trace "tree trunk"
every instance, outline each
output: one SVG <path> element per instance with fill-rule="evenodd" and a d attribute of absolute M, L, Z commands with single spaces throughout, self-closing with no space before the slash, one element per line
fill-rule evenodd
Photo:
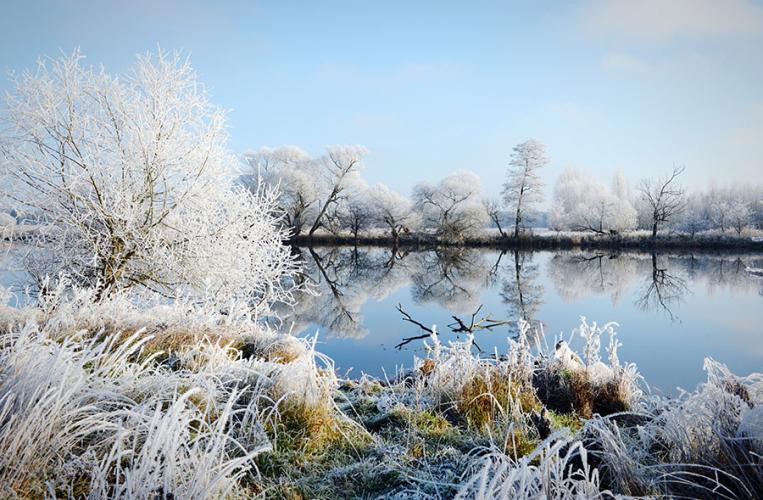
<path fill-rule="evenodd" d="M 330 194 L 322 207 L 313 224 L 309 232 L 309 235 L 312 236 L 313 234 L 321 224 L 321 220 L 325 213 L 328 207 L 335 199 L 338 192 L 337 187 L 335 187 Z"/>
<path fill-rule="evenodd" d="M 497 217 L 493 220 L 496 224 L 498 230 L 501 237 L 505 237 L 507 236 L 505 232 L 503 230 Z"/>
<path fill-rule="evenodd" d="M 514 235 L 515 239 L 519 237 L 519 230 L 521 222 L 521 213 L 519 205 L 516 212 L 515 224 Z"/>

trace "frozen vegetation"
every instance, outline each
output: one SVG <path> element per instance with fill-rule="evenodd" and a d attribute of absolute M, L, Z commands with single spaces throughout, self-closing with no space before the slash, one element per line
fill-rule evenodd
<path fill-rule="evenodd" d="M 540 204 L 544 198 L 545 187 L 541 181 L 541 172 L 551 163 L 541 142 L 531 139 L 513 147 L 499 198 L 489 196 L 481 190 L 486 181 L 467 171 L 450 173 L 437 182 L 423 181 L 414 186 L 410 197 L 396 193 L 383 184 L 369 186 L 363 178 L 363 160 L 370 152 L 361 146 L 331 146 L 323 156 L 313 157 L 297 146 L 263 147 L 243 155 L 250 166 L 239 182 L 256 193 L 265 186 L 282 190 L 277 204 L 286 215 L 284 221 L 297 241 L 339 241 L 396 244 L 415 239 L 446 243 L 505 242 L 521 239 L 549 240 L 556 238 L 562 244 L 580 244 L 581 237 L 593 242 L 607 237 L 627 246 L 634 243 L 661 244 L 666 241 L 674 246 L 727 246 L 730 240 L 750 241 L 760 235 L 763 228 L 763 187 L 759 185 L 712 185 L 705 191 L 689 191 L 680 184 L 686 168 L 675 168 L 663 177 L 642 179 L 634 187 L 622 173 L 615 174 L 610 182 L 603 182 L 581 170 L 567 169 L 555 180 L 547 213 L 541 215 Z M 534 228 L 548 227 L 556 234 L 539 236 Z"/>
<path fill-rule="evenodd" d="M 0 479 L 5 497 L 233 498 L 250 496 L 293 498 L 377 497 L 418 498 L 562 498 L 666 495 L 713 498 L 749 498 L 763 489 L 763 374 L 737 377 L 719 363 L 706 359 L 707 382 L 675 399 L 649 396 L 635 366 L 618 360 L 615 324 L 599 326 L 584 319 L 573 333 L 585 340 L 581 355 L 568 348 L 569 337 L 547 347 L 541 334 L 523 322 L 516 338 L 508 340 L 505 352 L 476 356 L 470 339 L 444 344 L 432 333 L 425 357 L 391 380 L 337 379 L 331 361 L 315 351 L 313 342 L 274 332 L 244 317 L 232 317 L 186 303 L 140 308 L 120 293 L 100 300 L 92 289 L 74 290 L 62 281 L 34 306 L 3 309 L 0 384 Z"/>
<path fill-rule="evenodd" d="M 238 177 L 236 158 L 228 151 L 224 112 L 211 104 L 186 60 L 176 54 L 143 55 L 129 74 L 117 76 L 83 65 L 80 53 L 41 61 L 36 71 L 20 74 L 7 100 L 0 146 L 3 202 L 13 206 L 1 220 L 4 236 L 21 221 L 43 230 L 23 231 L 27 245 L 16 249 L 33 281 L 24 291 L 0 289 L 0 495 L 4 498 L 326 498 L 349 497 L 440 498 L 605 498 L 612 495 L 746 498 L 763 490 L 763 375 L 736 376 L 711 359 L 706 360 L 707 382 L 674 400 L 649 395 L 635 365 L 619 361 L 615 325 L 582 322 L 573 334 L 584 341 L 581 354 L 570 349 L 571 337 L 551 342 L 528 321 L 533 267 L 514 251 L 515 281 L 505 284 L 505 295 L 523 311 L 503 351 L 476 355 L 473 338 L 444 343 L 431 326 L 425 355 L 389 380 L 339 378 L 330 359 L 315 350 L 316 340 L 287 336 L 280 308 L 296 307 L 295 292 L 316 293 L 299 272 L 300 263 L 284 241 L 299 231 L 348 229 L 355 235 L 377 224 L 396 239 L 416 225 L 447 238 L 462 238 L 501 214 L 480 196 L 477 176 L 464 172 L 417 186 L 409 203 L 383 186 L 368 188 L 358 174 L 368 151 L 362 146 L 331 146 L 317 159 L 294 147 L 260 150 L 246 156 L 253 171 Z M 476 272 L 456 266 L 471 256 L 451 251 L 448 260 L 415 257 L 423 271 L 414 277 L 423 301 L 441 297 L 455 308 L 469 300 L 468 291 L 492 272 L 477 258 Z M 548 163 L 541 143 L 528 141 L 515 147 L 505 191 L 517 235 L 540 198 L 537 170 Z M 642 192 L 651 204 L 646 213 L 655 232 L 669 225 L 684 202 L 673 175 L 666 180 L 645 183 Z M 633 221 L 629 215 L 606 218 L 604 210 L 588 225 L 602 230 Z M 605 209 L 613 199 L 598 186 L 595 207 Z M 388 268 L 390 283 L 406 278 L 405 267 Z M 324 260 L 314 260 L 326 282 L 335 283 Z M 665 279 L 652 255 L 652 272 Z M 338 300 L 342 292 L 332 284 L 330 294 Z"/>

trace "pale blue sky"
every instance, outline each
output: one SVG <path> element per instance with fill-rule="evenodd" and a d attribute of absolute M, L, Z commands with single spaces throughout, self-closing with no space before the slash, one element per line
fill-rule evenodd
<path fill-rule="evenodd" d="M 366 176 L 370 182 L 383 181 L 406 194 L 417 180 L 438 178 L 455 170 L 470 169 L 481 175 L 487 191 L 497 194 L 512 145 L 531 136 L 546 143 L 553 162 L 545 175 L 549 185 L 565 166 L 579 167 L 608 179 L 620 169 L 632 180 L 685 163 L 688 185 L 703 187 L 710 181 L 759 179 L 763 173 L 763 0 L 680 0 L 520 2 L 193 2 L 140 0 L 128 2 L 86 1 L 31 1 L 6 3 L 0 23 L 0 66 L 7 71 L 31 67 L 38 56 L 80 47 L 91 63 L 102 63 L 115 72 L 126 70 L 136 54 L 156 47 L 185 49 L 216 103 L 230 109 L 231 147 L 238 152 L 264 145 L 296 144 L 318 155 L 326 144 L 359 143 L 370 147 Z"/>

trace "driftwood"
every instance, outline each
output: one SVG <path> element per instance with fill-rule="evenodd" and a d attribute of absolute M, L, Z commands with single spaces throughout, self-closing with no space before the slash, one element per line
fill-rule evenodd
<path fill-rule="evenodd" d="M 455 321 L 447 325 L 451 332 L 458 334 L 463 333 L 473 333 L 477 331 L 488 330 L 501 326 L 513 323 L 507 320 L 494 320 L 488 316 L 477 319 L 477 316 L 482 308 L 482 304 L 480 306 L 471 316 L 469 323 L 454 315 L 451 316 Z M 434 332 L 433 330 L 415 319 L 398 304 L 397 309 L 402 314 L 402 320 L 415 325 L 425 332 L 424 334 L 408 337 L 404 337 L 400 343 L 396 345 L 396 349 L 400 349 L 404 346 L 414 341 L 425 339 L 431 336 Z M 482 351 L 480 347 L 475 343 L 478 350 Z"/>

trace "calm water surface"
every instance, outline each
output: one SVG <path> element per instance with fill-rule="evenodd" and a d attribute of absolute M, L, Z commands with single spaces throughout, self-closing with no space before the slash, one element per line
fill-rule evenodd
<path fill-rule="evenodd" d="M 414 325 L 402 321 L 397 305 L 426 325 L 436 324 L 444 340 L 458 338 L 448 329 L 453 313 L 467 320 L 481 304 L 479 316 L 514 320 L 521 317 L 542 325 L 549 343 L 560 333 L 567 335 L 579 325 L 581 316 L 601 324 L 611 321 L 619 322 L 620 360 L 636 363 L 654 392 L 675 394 L 678 387 L 690 389 L 703 379 L 703 359 L 708 356 L 725 363 L 739 375 L 763 369 L 763 255 L 677 255 L 629 253 L 612 254 L 571 251 L 530 253 L 456 249 L 410 253 L 380 249 L 322 248 L 300 250 L 307 267 L 306 277 L 319 294 L 302 296 L 295 310 L 286 314 L 295 334 L 305 335 L 319 334 L 320 350 L 334 359 L 340 373 L 392 375 L 398 367 L 411 365 L 414 355 L 424 354 L 421 339 L 396 348 L 404 338 L 423 333 Z M 507 337 L 516 334 L 515 324 L 476 333 L 476 341 L 485 352 L 505 351 Z"/>

